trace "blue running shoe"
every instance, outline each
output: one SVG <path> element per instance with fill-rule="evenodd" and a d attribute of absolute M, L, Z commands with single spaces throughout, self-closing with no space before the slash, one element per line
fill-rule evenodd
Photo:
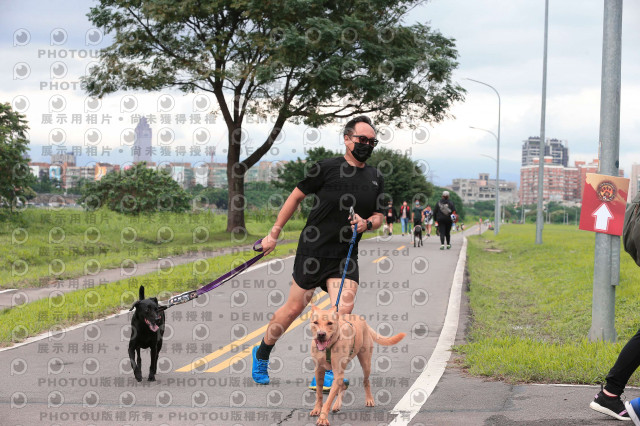
<path fill-rule="evenodd" d="M 624 405 L 629 415 L 633 422 L 636 426 L 640 425 L 640 398 L 636 398 L 632 400 L 624 402 Z"/>
<path fill-rule="evenodd" d="M 268 370 L 269 360 L 265 360 L 257 359 L 256 354 L 259 346 L 255 346 L 252 351 L 253 364 L 252 365 L 252 377 L 254 381 L 258 384 L 269 384 L 270 380 L 268 374 Z"/>
<path fill-rule="evenodd" d="M 323 392 L 327 393 L 330 391 L 334 378 L 333 371 L 328 369 L 325 373 L 323 388 Z M 315 376 L 315 374 L 308 389 L 310 389 L 315 391 L 317 387 Z M 347 379 L 342 380 L 348 389 L 349 384 L 349 380 Z"/>

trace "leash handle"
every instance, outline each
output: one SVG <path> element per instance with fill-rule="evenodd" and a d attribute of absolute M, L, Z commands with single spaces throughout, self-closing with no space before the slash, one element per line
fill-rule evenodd
<path fill-rule="evenodd" d="M 218 287 L 247 269 L 259 260 L 264 256 L 262 244 L 261 245 L 262 239 L 255 241 L 252 247 L 253 250 L 259 253 L 258 255 L 240 265 L 213 281 L 198 289 L 185 292 L 175 296 L 171 297 L 168 301 L 166 306 L 161 306 L 160 309 L 165 310 L 175 305 L 185 303 L 196 298 L 205 293 Z"/>
<path fill-rule="evenodd" d="M 347 258 L 346 259 L 345 265 L 342 277 L 338 295 L 337 296 L 335 307 L 336 307 L 336 312 L 338 312 L 339 303 L 343 286 L 345 280 L 346 274 L 348 268 L 353 247 L 355 243 L 357 236 L 357 224 L 355 224 L 353 234 L 351 239 Z M 349 220 L 353 220 L 355 214 L 353 207 L 350 207 L 350 211 Z"/>

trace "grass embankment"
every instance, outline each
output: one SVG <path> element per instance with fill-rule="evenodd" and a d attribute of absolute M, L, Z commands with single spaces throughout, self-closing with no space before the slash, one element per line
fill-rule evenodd
<path fill-rule="evenodd" d="M 590 343 L 588 337 L 591 321 L 594 253 L 594 234 L 577 230 L 574 226 L 548 225 L 544 228 L 543 245 L 535 245 L 535 225 L 511 225 L 502 227 L 498 237 L 491 232 L 469 237 L 468 254 L 468 268 L 470 275 L 470 289 L 469 294 L 472 317 L 467 344 L 456 349 L 464 355 L 462 364 L 471 374 L 502 379 L 512 382 L 579 383 L 594 384 L 603 380 L 625 343 L 637 330 L 640 324 L 638 305 L 640 298 L 640 271 L 630 257 L 622 250 L 621 259 L 620 284 L 616 291 L 616 316 L 615 325 L 618 335 L 618 343 Z M 640 377 L 637 373 L 630 381 L 630 385 L 640 385 Z"/>
<path fill-rule="evenodd" d="M 130 307 L 138 297 L 138 287 L 144 284 L 146 297 L 158 296 L 161 301 L 168 299 L 171 295 L 198 288 L 227 272 L 255 255 L 253 251 L 247 250 L 239 253 L 223 255 L 189 264 L 175 266 L 171 272 L 158 272 L 130 278 L 91 288 L 73 291 L 60 296 L 39 300 L 20 306 L 0 311 L 0 346 L 6 346 L 47 331 L 56 326 L 64 327 L 90 320 L 97 319 Z M 273 254 L 269 255 L 269 259 L 282 256 L 286 256 L 295 252 L 297 242 L 277 246 Z"/>
<path fill-rule="evenodd" d="M 246 224 L 249 234 L 233 236 L 225 232 L 227 216 L 209 212 L 177 214 L 173 213 L 160 213 L 136 216 L 129 216 L 102 209 L 94 213 L 77 210 L 67 210 L 27 209 L 12 221 L 0 223 L 0 288 L 20 288 L 46 285 L 53 280 L 71 278 L 98 272 L 104 269 L 120 267 L 123 260 L 130 259 L 137 262 L 194 252 L 205 252 L 220 248 L 250 244 L 267 233 L 273 225 L 274 219 L 258 221 L 247 219 Z M 297 239 L 305 222 L 301 219 L 289 221 L 281 237 L 285 239 Z"/>

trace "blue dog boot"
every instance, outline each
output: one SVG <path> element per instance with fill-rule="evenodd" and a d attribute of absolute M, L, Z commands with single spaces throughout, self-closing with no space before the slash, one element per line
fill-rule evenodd
<path fill-rule="evenodd" d="M 640 398 L 636 398 L 632 400 L 623 402 L 631 419 L 636 426 L 640 426 Z"/>
<path fill-rule="evenodd" d="M 270 380 L 268 374 L 268 370 L 269 360 L 265 360 L 257 359 L 256 354 L 259 346 L 255 346 L 252 351 L 253 364 L 252 365 L 252 377 L 254 381 L 258 384 L 269 384 Z"/>
<path fill-rule="evenodd" d="M 328 369 L 325 373 L 323 388 L 323 392 L 329 392 L 331 388 L 334 378 L 333 371 Z M 316 380 L 314 376 L 309 387 L 312 390 L 316 390 L 317 386 Z M 348 378 L 343 380 L 346 388 L 348 388 L 349 384 Z"/>

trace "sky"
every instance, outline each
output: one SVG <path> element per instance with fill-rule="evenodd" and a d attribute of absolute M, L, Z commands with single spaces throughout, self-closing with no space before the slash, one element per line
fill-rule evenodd
<path fill-rule="evenodd" d="M 79 78 L 96 58 L 98 49 L 108 46 L 109 38 L 92 27 L 85 14 L 95 2 L 76 0 L 0 0 L 3 6 L 0 22 L 0 101 L 9 102 L 26 115 L 30 125 L 31 157 L 34 161 L 48 161 L 46 146 L 54 152 L 81 148 L 78 164 L 85 165 L 97 161 L 125 164 L 131 161 L 130 134 L 140 115 L 153 115 L 154 145 L 163 147 L 168 155 L 154 157 L 155 161 L 208 161 L 210 157 L 188 155 L 192 149 L 216 148 L 214 161 L 225 162 L 226 128 L 219 118 L 216 123 L 204 123 L 204 111 L 216 106 L 212 94 L 185 94 L 172 90 L 152 93 L 122 92 L 107 96 L 97 103 L 88 98 L 79 87 Z M 544 0 L 431 0 L 413 9 L 406 17 L 406 23 L 421 22 L 456 40 L 460 63 L 453 78 L 467 90 L 464 101 L 455 104 L 450 111 L 450 117 L 439 123 L 420 123 L 416 131 L 399 130 L 382 123 L 376 124 L 386 132 L 381 145 L 407 154 L 428 168 L 428 178 L 438 185 L 449 185 L 454 178 L 475 178 L 484 171 L 495 177 L 496 138 L 489 133 L 469 128 L 474 126 L 498 134 L 498 98 L 490 88 L 464 79 L 469 78 L 490 84 L 499 92 L 501 100 L 500 151 L 500 178 L 518 182 L 522 141 L 540 133 L 544 6 Z M 569 147 L 569 161 L 597 158 L 599 126 L 602 42 L 604 0 L 550 0 L 547 93 L 546 136 L 566 140 Z M 640 101 L 640 57 L 636 47 L 640 45 L 640 2 L 626 1 L 623 9 L 620 164 L 628 177 L 633 162 L 640 162 Z M 320 146 L 343 152 L 339 126 L 331 125 L 318 129 L 287 123 L 280 138 L 264 160 L 290 160 L 304 156 L 304 149 Z M 269 124 L 252 121 L 246 124 L 244 157 L 261 144 L 270 128 Z M 160 114 L 169 114 L 172 122 L 160 123 Z M 96 113 L 97 122 L 87 122 L 86 114 Z M 66 115 L 68 122 L 56 122 L 61 113 Z M 186 156 L 178 156 L 179 147 L 185 147 Z M 185 122 L 177 122 L 183 113 Z M 74 114 L 80 121 L 72 122 Z"/>

